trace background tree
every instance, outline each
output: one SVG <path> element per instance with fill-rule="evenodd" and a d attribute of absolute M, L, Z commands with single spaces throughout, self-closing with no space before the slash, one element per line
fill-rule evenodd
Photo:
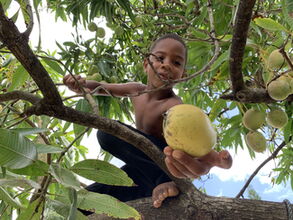
<path fill-rule="evenodd" d="M 64 74 L 78 74 L 109 82 L 146 81 L 141 62 L 147 55 L 147 48 L 151 41 L 168 32 L 176 32 L 186 40 L 189 49 L 187 71 L 189 76 L 177 82 L 176 89 L 185 102 L 196 105 L 205 110 L 216 127 L 218 132 L 217 149 L 230 148 L 245 148 L 253 159 L 255 152 L 246 146 L 243 141 L 249 130 L 242 125 L 242 117 L 251 107 L 268 113 L 276 108 L 284 110 L 288 118 L 287 125 L 279 129 L 266 124 L 259 129 L 266 139 L 267 149 L 273 154 L 259 166 L 235 198 L 222 198 L 210 197 L 200 192 L 187 180 L 179 180 L 171 176 L 182 192 L 178 198 L 169 200 L 158 210 L 152 209 L 150 199 L 145 199 L 127 203 L 138 209 L 148 219 L 285 219 L 292 208 L 288 202 L 279 203 L 240 199 L 253 177 L 268 161 L 278 157 L 278 163 L 274 171 L 273 183 L 278 184 L 290 181 L 293 187 L 292 157 L 293 153 L 291 140 L 293 123 L 292 116 L 292 90 L 281 98 L 271 97 L 268 93 L 268 85 L 284 76 L 288 82 L 292 77 L 292 67 L 291 58 L 292 53 L 293 5 L 291 1 L 217 0 L 167 0 L 102 0 L 40 1 L 18 0 L 19 10 L 12 15 L 7 12 L 12 0 L 1 0 L 0 9 L 1 72 L 0 97 L 1 122 L 0 135 L 0 162 L 1 168 L 0 191 L 0 219 L 12 219 L 12 213 L 17 214 L 19 219 L 86 219 L 76 208 L 89 209 L 115 217 L 140 219 L 139 213 L 134 209 L 108 196 L 83 191 L 75 174 L 96 181 L 109 184 L 132 185 L 133 183 L 123 172 L 104 161 L 85 159 L 87 148 L 79 143 L 95 128 L 108 132 L 129 142 L 143 151 L 168 173 L 162 159 L 163 157 L 149 141 L 116 123 L 113 119 L 132 121 L 131 110 L 129 100 L 110 97 L 95 97 L 85 92 L 80 96 L 67 97 L 60 83 Z M 59 48 L 58 52 L 42 50 L 41 42 L 37 48 L 29 48 L 29 37 L 33 27 L 37 22 L 32 18 L 35 13 L 38 23 L 42 18 L 39 13 L 41 6 L 45 7 L 55 15 L 55 19 L 71 22 L 76 29 L 74 40 L 61 44 L 56 42 Z M 114 33 L 107 44 L 104 40 L 105 32 L 96 21 L 97 16 L 104 18 Z M 96 33 L 96 38 L 85 39 L 77 32 L 80 25 Z M 21 15 L 26 23 L 26 30 L 20 33 L 14 23 Z M 278 65 L 273 65 L 269 54 L 278 48 L 280 55 Z M 104 175 L 96 170 L 103 170 Z M 92 214 L 91 219 L 98 218 Z"/>

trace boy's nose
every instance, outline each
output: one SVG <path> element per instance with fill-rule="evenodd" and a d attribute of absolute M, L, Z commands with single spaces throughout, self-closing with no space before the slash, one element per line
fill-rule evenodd
<path fill-rule="evenodd" d="M 162 68 L 164 68 L 168 70 L 171 68 L 170 63 L 170 61 L 166 59 L 163 61 L 162 62 Z"/>

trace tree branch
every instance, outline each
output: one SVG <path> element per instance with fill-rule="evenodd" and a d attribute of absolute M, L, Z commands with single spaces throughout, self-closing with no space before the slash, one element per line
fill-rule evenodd
<path fill-rule="evenodd" d="M 252 174 L 249 178 L 248 180 L 240 191 L 236 196 L 236 198 L 240 198 L 242 196 L 246 189 L 249 185 L 252 180 L 263 166 L 267 164 L 270 160 L 274 159 L 282 148 L 287 145 L 286 144 L 285 142 L 282 142 L 278 147 L 272 154 L 271 156 L 266 159 L 266 160 L 262 162 Z"/>
<path fill-rule="evenodd" d="M 57 89 L 49 75 L 45 69 L 35 55 L 29 46 L 25 35 L 20 33 L 13 21 L 7 18 L 3 9 L 2 5 L 0 3 L 0 39 L 14 55 L 24 67 L 36 83 L 44 96 L 44 98 L 48 103 L 53 104 L 62 105 L 62 101 Z"/>
<path fill-rule="evenodd" d="M 255 2 L 255 0 L 240 0 L 238 10 L 236 16 L 236 20 L 234 28 L 230 56 L 230 78 L 232 82 L 232 86 L 233 94 L 235 94 L 239 91 L 245 89 L 244 79 L 242 73 L 242 64 L 245 47 L 248 33 L 249 25 L 251 20 L 252 12 Z"/>
<path fill-rule="evenodd" d="M 8 101 L 12 100 L 21 99 L 27 101 L 28 101 L 33 104 L 40 102 L 41 98 L 28 92 L 20 91 L 14 91 L 12 92 L 8 92 L 4 94 L 0 94 L 0 102 Z"/>

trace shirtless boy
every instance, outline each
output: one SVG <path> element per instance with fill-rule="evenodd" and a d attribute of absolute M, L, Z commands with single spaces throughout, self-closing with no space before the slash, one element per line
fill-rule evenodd
<path fill-rule="evenodd" d="M 187 49 L 185 44 L 179 36 L 175 34 L 167 34 L 156 40 L 150 49 L 150 54 L 149 58 L 144 60 L 143 66 L 148 78 L 147 85 L 136 82 L 117 84 L 100 83 L 95 81 L 86 80 L 80 76 L 75 76 L 81 86 L 92 91 L 99 86 L 103 88 L 97 91 L 97 95 L 109 95 L 109 93 L 117 97 L 130 97 L 134 109 L 136 129 L 126 125 L 124 125 L 149 138 L 159 149 L 163 151 L 166 157 L 165 162 L 170 173 L 176 177 L 181 178 L 195 178 L 201 175 L 208 173 L 211 167 L 216 166 L 223 168 L 230 168 L 232 164 L 232 159 L 230 155 L 227 151 L 218 152 L 214 151 L 203 157 L 199 158 L 194 158 L 184 152 L 177 150 L 173 150 L 167 145 L 163 136 L 162 125 L 164 113 L 173 106 L 182 104 L 182 100 L 172 90 L 173 86 L 169 81 L 179 79 L 185 74 L 185 66 L 187 58 Z M 163 200 L 168 197 L 172 196 L 176 196 L 179 192 L 176 186 L 162 170 L 149 158 L 143 153 L 131 145 L 113 136 L 98 130 L 97 137 L 102 148 L 125 162 L 125 164 L 122 168 L 133 180 L 137 186 L 133 187 L 108 186 L 103 184 L 95 183 L 87 187 L 87 190 L 111 195 L 122 201 L 127 201 L 144 197 L 152 196 L 154 207 L 160 207 Z M 80 93 L 80 88 L 71 75 L 66 75 L 63 80 L 65 85 L 75 92 Z"/>

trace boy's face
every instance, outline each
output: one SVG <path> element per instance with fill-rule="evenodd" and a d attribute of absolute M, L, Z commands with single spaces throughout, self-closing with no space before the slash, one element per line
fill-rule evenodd
<path fill-rule="evenodd" d="M 152 86 L 153 88 L 157 88 L 169 82 L 167 80 L 173 80 L 180 79 L 183 75 L 185 71 L 185 64 L 186 60 L 185 53 L 185 47 L 180 42 L 176 40 L 171 38 L 167 38 L 162 40 L 158 42 L 151 52 L 154 55 L 150 55 L 149 59 L 145 59 L 144 64 L 144 69 L 148 76 L 148 84 Z M 152 63 L 153 69 L 149 62 L 149 61 Z"/>

